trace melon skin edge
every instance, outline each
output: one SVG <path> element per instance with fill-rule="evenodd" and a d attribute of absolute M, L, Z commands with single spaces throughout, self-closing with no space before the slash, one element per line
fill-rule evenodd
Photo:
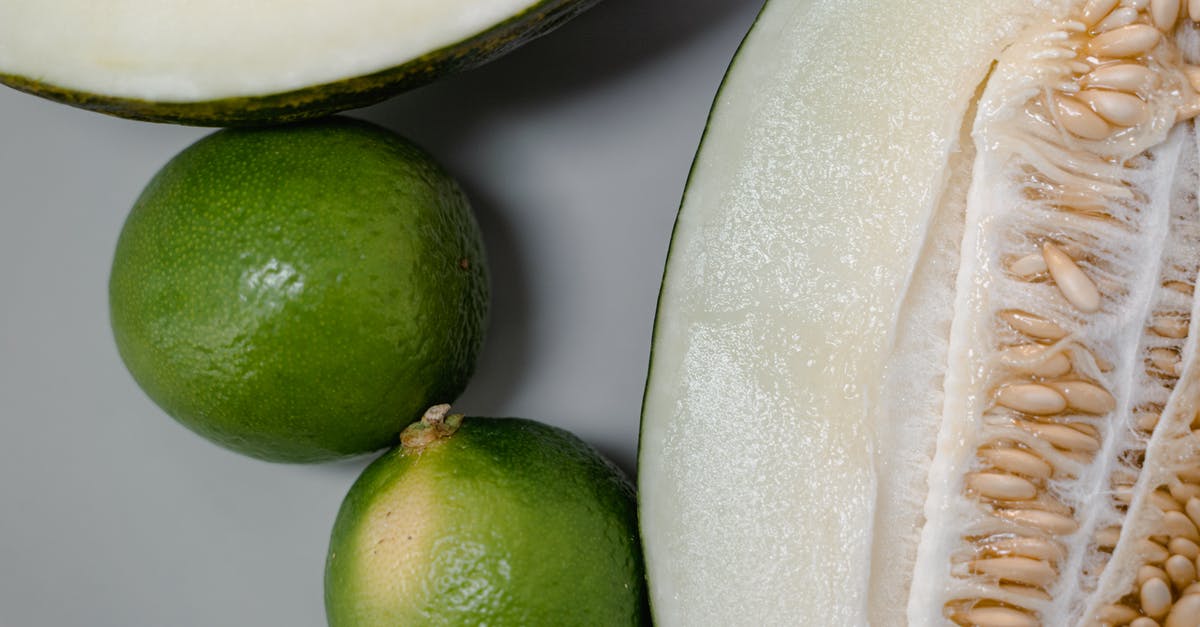
<path fill-rule="evenodd" d="M 878 455 L 883 412 L 878 402 L 899 311 L 948 176 L 945 165 L 957 148 L 967 108 L 993 61 L 1022 28 L 1063 3 L 896 1 L 885 9 L 864 1 L 769 0 L 740 48 L 717 95 L 676 221 L 658 304 L 639 442 L 639 506 L 652 605 L 657 625 L 904 624 L 905 598 L 887 594 L 903 584 L 892 579 L 879 591 L 871 569 L 895 570 L 918 540 L 916 520 L 877 521 L 879 492 L 894 480 Z M 909 546 L 883 546 L 876 536 L 901 535 Z"/>
<path fill-rule="evenodd" d="M 161 102 L 76 90 L 1 71 L 0 83 L 26 93 L 71 106 L 119 117 L 143 121 L 198 126 L 223 127 L 286 123 L 321 117 L 349 109 L 367 106 L 432 82 L 445 75 L 472 69 L 504 55 L 552 31 L 596 4 L 600 0 L 544 0 L 476 35 L 377 72 L 284 92 L 192 102 Z"/>

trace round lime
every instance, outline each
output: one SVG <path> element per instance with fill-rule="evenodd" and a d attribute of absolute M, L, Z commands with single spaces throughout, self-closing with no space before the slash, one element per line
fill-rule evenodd
<path fill-rule="evenodd" d="M 385 447 L 430 404 L 452 401 L 467 384 L 483 339 L 488 303 L 488 279 L 480 233 L 462 190 L 426 153 L 384 129 L 361 122 L 337 118 L 314 123 L 252 130 L 222 130 L 199 141 L 174 158 L 148 184 L 125 223 L 116 250 L 109 287 L 111 322 L 119 352 L 136 381 L 157 404 L 188 428 L 224 446 L 255 457 L 274 461 L 309 462 L 348 456 Z"/>
<path fill-rule="evenodd" d="M 404 433 L 403 444 L 375 461 L 354 484 L 342 505 L 334 527 L 326 566 L 326 609 L 330 627 L 392 627 L 397 625 L 612 626 L 648 624 L 647 595 L 638 541 L 634 489 L 621 472 L 578 438 L 562 430 L 523 419 L 486 419 L 444 415 L 445 408 L 435 408 Z"/>

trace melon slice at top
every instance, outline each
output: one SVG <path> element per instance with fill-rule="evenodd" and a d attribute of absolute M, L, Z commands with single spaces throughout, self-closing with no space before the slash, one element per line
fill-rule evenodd
<path fill-rule="evenodd" d="M 660 625 L 1118 625 L 1200 626 L 1200 427 L 1192 321 L 1200 259 L 1197 144 L 1192 120 L 1200 109 L 1200 33 L 1185 0 L 860 1 L 769 0 L 733 62 L 716 101 L 682 203 L 663 280 L 644 407 L 639 462 L 640 513 L 655 621 Z"/>
<path fill-rule="evenodd" d="M 309 118 L 372 103 L 454 71 L 471 68 L 546 33 L 593 4 L 595 0 L 213 0 L 203 2 L 138 0 L 95 2 L 83 0 L 7 0 L 0 3 L 0 83 L 50 99 L 123 117 L 210 126 L 288 121 Z"/>

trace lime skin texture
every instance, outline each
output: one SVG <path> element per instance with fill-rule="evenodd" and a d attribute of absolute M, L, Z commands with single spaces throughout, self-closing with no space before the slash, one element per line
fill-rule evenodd
<path fill-rule="evenodd" d="M 465 418 L 457 432 L 421 447 L 400 446 L 384 454 L 364 471 L 343 502 L 332 533 L 325 578 L 327 620 L 331 627 L 381 627 L 434 625 L 543 626 L 600 626 L 649 625 L 648 600 L 637 530 L 634 488 L 621 472 L 582 441 L 562 429 L 523 419 Z"/>
<path fill-rule="evenodd" d="M 483 341 L 488 307 L 488 277 L 481 235 L 463 190 L 425 152 L 383 128 L 343 117 L 297 125 L 220 131 L 198 141 L 165 165 L 142 192 L 126 221 L 117 244 L 109 285 L 111 325 L 121 357 L 138 384 L 163 410 L 191 430 L 223 446 L 260 459 L 284 462 L 315 462 L 356 455 L 394 444 L 398 433 L 433 403 L 452 401 L 467 385 Z"/>

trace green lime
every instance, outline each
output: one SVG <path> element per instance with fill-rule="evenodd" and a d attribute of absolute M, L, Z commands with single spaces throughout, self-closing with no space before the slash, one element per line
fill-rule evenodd
<path fill-rule="evenodd" d="M 125 223 L 116 250 L 109 287 L 111 322 L 119 352 L 139 385 L 166 412 L 192 430 L 228 448 L 269 461 L 309 462 L 348 456 L 385 447 L 430 404 L 452 401 L 466 386 L 482 344 L 488 305 L 488 280 L 480 232 L 462 190 L 426 153 L 386 130 L 361 122 L 338 118 L 312 123 L 252 130 L 225 129 L 200 140 L 170 161 L 148 184 Z"/>
<path fill-rule="evenodd" d="M 325 578 L 327 618 L 331 627 L 391 627 L 399 625 L 580 626 L 648 625 L 648 603 L 638 537 L 634 489 L 620 471 L 581 440 L 563 430 L 527 420 L 447 417 L 447 406 L 431 408 L 423 420 L 404 431 L 401 446 L 383 455 L 365 470 L 344 500 L 332 533 Z"/>

